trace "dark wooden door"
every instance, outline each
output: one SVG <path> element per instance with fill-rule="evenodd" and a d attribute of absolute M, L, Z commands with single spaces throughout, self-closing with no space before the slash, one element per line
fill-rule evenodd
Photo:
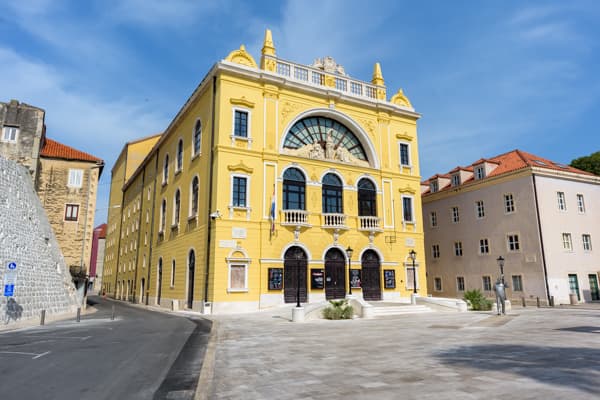
<path fill-rule="evenodd" d="M 307 260 L 305 252 L 300 247 L 292 247 L 285 252 L 284 259 L 284 301 L 287 303 L 295 303 L 297 300 L 298 285 L 299 287 L 299 295 L 301 303 L 307 303 Z"/>
<path fill-rule="evenodd" d="M 343 253 L 337 249 L 330 249 L 325 256 L 325 294 L 327 300 L 336 299 L 341 299 L 345 298 L 346 290 L 346 284 L 345 280 L 346 274 L 346 270 L 345 266 L 346 262 Z"/>
<path fill-rule="evenodd" d="M 361 262 L 362 268 L 362 291 L 364 300 L 371 301 L 376 301 L 381 300 L 381 271 L 379 257 L 374 251 L 368 250 L 363 254 Z"/>
<path fill-rule="evenodd" d="M 163 259 L 159 260 L 158 275 L 158 280 L 157 299 L 157 304 L 161 305 L 160 304 L 161 300 L 162 284 L 162 260 Z"/>
<path fill-rule="evenodd" d="M 193 250 L 189 253 L 188 268 L 188 289 L 187 308 L 192 309 L 193 307 L 194 280 L 195 272 L 195 254 Z"/>

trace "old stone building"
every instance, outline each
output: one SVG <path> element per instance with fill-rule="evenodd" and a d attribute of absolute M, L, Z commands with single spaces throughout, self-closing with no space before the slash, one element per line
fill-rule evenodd
<path fill-rule="evenodd" d="M 0 125 L 2 129 L 0 140 L 0 156 L 14 161 L 26 167 L 31 175 L 34 187 L 45 210 L 67 265 L 72 268 L 72 272 L 78 276 L 85 277 L 91 252 L 91 246 L 98 181 L 104 165 L 103 160 L 46 137 L 45 110 L 12 100 L 8 103 L 0 103 Z"/>

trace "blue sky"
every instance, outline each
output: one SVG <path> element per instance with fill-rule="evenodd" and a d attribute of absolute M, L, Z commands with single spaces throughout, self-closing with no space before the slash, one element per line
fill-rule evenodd
<path fill-rule="evenodd" d="M 15 99 L 46 109 L 47 136 L 105 159 L 107 166 L 101 180 L 96 223 L 105 221 L 111 168 L 124 142 L 164 130 L 212 64 L 243 43 L 258 60 L 266 27 L 272 30 L 278 57 L 310 65 L 315 58 L 331 54 L 355 79 L 370 80 L 374 63 L 380 61 L 389 96 L 402 88 L 422 117 L 418 126 L 422 178 L 518 148 L 561 163 L 600 150 L 599 120 L 600 112 L 600 3 L 593 1 L 369 1 L 338 0 L 245 2 L 229 0 L 213 1 L 189 0 L 0 0 L 0 101 Z"/>

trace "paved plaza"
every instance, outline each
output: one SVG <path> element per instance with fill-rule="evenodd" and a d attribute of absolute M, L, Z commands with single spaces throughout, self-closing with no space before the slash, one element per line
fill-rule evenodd
<path fill-rule="evenodd" d="M 600 395 L 600 307 L 589 307 L 513 309 L 510 315 L 502 317 L 483 312 L 452 313 L 442 312 L 395 316 L 367 320 L 335 321 L 313 320 L 302 323 L 291 323 L 291 309 L 257 314 L 217 317 L 211 349 L 207 353 L 199 388 L 205 398 L 216 399 L 546 399 L 597 399 Z"/>

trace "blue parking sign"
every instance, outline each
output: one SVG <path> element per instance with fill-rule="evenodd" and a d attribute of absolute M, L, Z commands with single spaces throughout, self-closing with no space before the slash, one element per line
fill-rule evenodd
<path fill-rule="evenodd" d="M 14 284 L 7 284 L 5 285 L 4 286 L 4 296 L 7 297 L 12 297 L 14 294 Z"/>

